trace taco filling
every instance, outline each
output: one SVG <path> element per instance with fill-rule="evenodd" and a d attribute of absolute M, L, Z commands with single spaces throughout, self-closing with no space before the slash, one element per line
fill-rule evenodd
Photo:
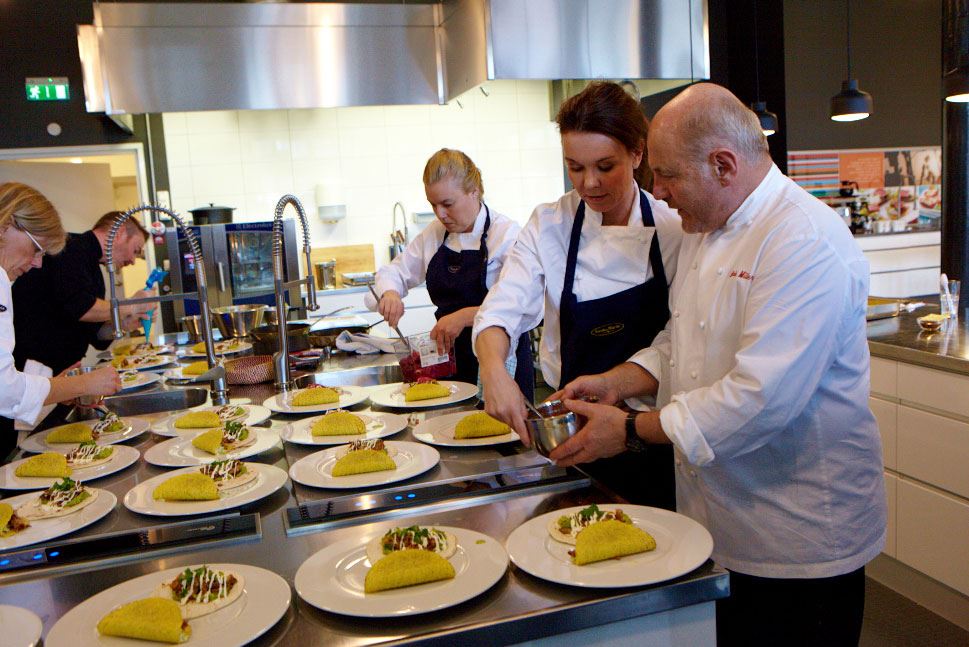
<path fill-rule="evenodd" d="M 82 467 L 90 464 L 96 461 L 100 461 L 108 458 L 113 454 L 114 448 L 107 446 L 102 446 L 97 444 L 93 441 L 89 441 L 80 444 L 78 447 L 67 454 L 67 463 L 72 466 L 77 467 Z"/>

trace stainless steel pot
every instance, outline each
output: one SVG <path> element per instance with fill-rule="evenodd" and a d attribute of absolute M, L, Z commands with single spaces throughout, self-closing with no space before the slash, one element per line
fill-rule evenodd
<path fill-rule="evenodd" d="M 233 207 L 219 206 L 214 205 L 214 203 L 210 203 L 208 207 L 200 207 L 195 209 L 189 210 L 193 217 L 193 225 L 200 225 L 230 223 L 232 222 L 232 217 Z"/>
<path fill-rule="evenodd" d="M 185 330 L 188 334 L 188 343 L 196 343 L 202 340 L 203 334 L 202 332 L 201 315 L 189 315 L 184 317 L 180 320 Z"/>
<path fill-rule="evenodd" d="M 246 337 L 263 323 L 263 318 L 269 307 L 263 304 L 245 304 L 239 305 L 216 307 L 211 309 L 213 319 L 224 339 Z"/>
<path fill-rule="evenodd" d="M 263 325 L 251 331 L 250 335 L 253 345 L 253 353 L 259 355 L 266 354 L 271 355 L 278 351 L 279 342 L 278 330 L 275 325 Z M 287 328 L 288 352 L 295 352 L 310 349 L 309 333 L 310 325 L 306 323 L 297 323 L 287 322 Z"/>

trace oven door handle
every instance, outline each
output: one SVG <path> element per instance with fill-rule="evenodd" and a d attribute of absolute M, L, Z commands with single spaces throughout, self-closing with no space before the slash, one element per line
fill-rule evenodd
<path fill-rule="evenodd" d="M 226 282 L 224 264 L 222 261 L 216 263 L 217 272 L 218 276 L 219 288 L 221 292 L 225 292 L 226 288 Z"/>

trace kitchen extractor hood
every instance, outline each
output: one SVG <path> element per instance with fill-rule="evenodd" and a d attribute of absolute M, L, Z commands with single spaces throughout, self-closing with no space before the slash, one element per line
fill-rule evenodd
<path fill-rule="evenodd" d="M 78 44 L 82 63 L 87 111 L 112 114 L 234 109 L 273 109 L 376 105 L 443 103 L 475 86 L 493 79 L 649 79 L 658 90 L 709 77 L 709 48 L 706 0 L 450 0 L 436 4 L 272 3 L 95 3 L 95 25 L 78 25 Z"/>

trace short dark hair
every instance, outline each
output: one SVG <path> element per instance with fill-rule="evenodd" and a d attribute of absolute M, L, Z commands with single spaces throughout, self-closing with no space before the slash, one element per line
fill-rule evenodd
<path fill-rule="evenodd" d="M 110 211 L 101 216 L 91 229 L 96 230 L 110 230 L 111 226 L 117 218 L 124 213 L 120 211 Z M 125 223 L 126 228 L 129 235 L 133 235 L 139 231 L 146 242 L 150 234 L 134 214 Z"/>
<path fill-rule="evenodd" d="M 640 104 L 619 85 L 613 82 L 597 81 L 591 83 L 581 92 L 563 102 L 556 117 L 560 133 L 577 132 L 599 133 L 617 140 L 631 153 L 641 151 L 644 157 L 633 175 L 641 187 L 649 191 L 652 186 L 652 178 L 646 158 L 646 143 L 649 124 Z"/>

